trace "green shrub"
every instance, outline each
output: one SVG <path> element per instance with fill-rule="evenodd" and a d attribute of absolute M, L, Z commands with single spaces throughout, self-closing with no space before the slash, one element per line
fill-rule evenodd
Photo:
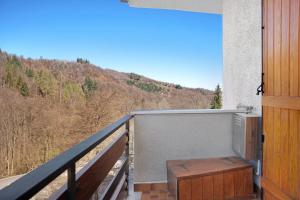
<path fill-rule="evenodd" d="M 91 79 L 90 77 L 86 77 L 84 83 L 82 87 L 83 92 L 88 96 L 92 94 L 96 89 L 97 91 L 97 83 L 96 81 Z"/>
<path fill-rule="evenodd" d="M 130 85 L 134 85 L 135 83 L 135 81 L 131 80 L 127 80 L 127 84 Z"/>
<path fill-rule="evenodd" d="M 64 99 L 66 102 L 72 99 L 81 100 L 83 100 L 84 96 L 84 94 L 81 87 L 77 84 L 70 81 L 68 81 L 64 84 L 63 89 L 63 93 Z"/>
<path fill-rule="evenodd" d="M 162 88 L 153 83 L 149 83 L 139 82 L 136 86 L 141 89 L 148 92 L 158 92 L 162 90 Z"/>
<path fill-rule="evenodd" d="M 17 68 L 21 68 L 22 67 L 20 62 L 16 56 L 14 54 L 11 59 L 9 61 L 10 64 Z"/>
<path fill-rule="evenodd" d="M 42 70 L 38 72 L 36 76 L 34 76 L 35 80 L 35 81 L 40 92 L 43 96 L 54 95 L 55 92 L 57 88 L 57 82 L 55 78 L 51 72 L 47 71 L 44 71 Z"/>
<path fill-rule="evenodd" d="M 5 71 L 3 79 L 4 79 L 5 84 L 6 84 L 10 87 L 15 87 L 17 86 L 18 78 L 20 71 L 21 65 L 17 59 L 18 58 L 12 57 L 5 65 Z"/>
<path fill-rule="evenodd" d="M 131 80 L 127 80 L 127 84 L 129 85 L 133 85 L 147 92 L 159 92 L 163 90 L 162 87 L 159 86 L 153 83 L 150 83 L 139 81 L 135 79 L 129 79 Z"/>
<path fill-rule="evenodd" d="M 21 76 L 18 76 L 16 86 L 17 88 L 21 88 L 23 81 Z"/>
<path fill-rule="evenodd" d="M 10 87 L 13 87 L 15 84 L 14 76 L 12 71 L 7 69 L 6 67 L 4 78 L 3 76 L 4 82 L 4 83 Z"/>
<path fill-rule="evenodd" d="M 22 82 L 20 87 L 19 90 L 22 96 L 29 96 L 29 89 L 26 82 Z"/>
<path fill-rule="evenodd" d="M 130 73 L 129 76 L 130 79 L 138 81 L 141 79 L 141 76 L 137 74 L 133 73 Z"/>
<path fill-rule="evenodd" d="M 34 77 L 34 73 L 33 69 L 27 68 L 26 67 L 25 74 L 28 76 L 26 77 L 33 78 Z"/>
<path fill-rule="evenodd" d="M 28 96 L 29 94 L 29 89 L 26 82 L 24 81 L 22 77 L 21 64 L 17 59 L 14 55 L 6 64 L 5 67 L 4 77 L 3 75 L 4 82 L 8 87 L 17 88 L 23 96 Z"/>
<path fill-rule="evenodd" d="M 22 96 L 29 96 L 29 89 L 26 82 L 24 82 L 21 76 L 18 76 L 16 87 L 18 88 Z"/>

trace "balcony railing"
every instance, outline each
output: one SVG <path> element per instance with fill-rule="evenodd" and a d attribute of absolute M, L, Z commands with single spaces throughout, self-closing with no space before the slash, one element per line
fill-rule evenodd
<path fill-rule="evenodd" d="M 22 177 L 10 185 L 4 188 L 0 192 L 0 199 L 28 199 L 32 197 L 65 171 L 67 170 L 67 184 L 63 186 L 60 190 L 55 193 L 53 198 L 58 199 L 89 199 L 95 192 L 118 160 L 125 154 L 121 167 L 119 169 L 103 195 L 103 199 L 109 199 L 118 192 L 117 189 L 119 185 L 128 185 L 128 172 L 129 168 L 128 164 L 129 154 L 129 121 L 134 116 L 128 115 L 114 123 L 63 153 Z M 76 163 L 83 157 L 124 125 L 125 125 L 125 131 L 116 138 L 104 151 L 100 153 L 82 169 L 76 174 Z"/>
<path fill-rule="evenodd" d="M 166 160 L 179 159 L 208 158 L 217 157 L 234 156 L 235 154 L 232 149 L 232 126 L 234 113 L 245 113 L 245 110 L 171 110 L 167 111 L 145 111 L 135 112 L 122 118 L 94 135 L 39 167 L 0 191 L 0 199 L 27 199 L 32 197 L 48 185 L 61 174 L 67 171 L 67 183 L 51 196 L 52 199 L 90 199 L 98 190 L 101 183 L 105 182 L 106 177 L 114 166 L 121 161 L 121 165 L 116 172 L 106 188 L 100 195 L 102 199 L 110 199 L 117 196 L 120 192 L 122 188 L 128 187 L 129 177 L 129 145 L 131 146 L 130 152 L 134 154 L 134 176 L 133 181 L 135 185 L 153 183 L 166 183 L 167 179 L 166 164 Z M 76 163 L 83 157 L 93 150 L 107 138 L 115 133 L 123 130 L 102 152 L 97 154 L 92 160 L 76 173 Z M 129 131 L 129 121 L 134 117 L 134 130 Z M 134 133 L 129 144 L 129 132 Z"/>

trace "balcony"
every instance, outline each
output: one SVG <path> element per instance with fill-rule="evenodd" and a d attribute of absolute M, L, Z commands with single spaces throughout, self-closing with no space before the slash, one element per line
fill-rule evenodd
<path fill-rule="evenodd" d="M 54 192 L 47 197 L 51 199 L 165 199 L 174 199 L 176 195 L 171 192 L 169 173 L 167 169 L 167 164 L 170 160 L 187 161 L 197 159 L 205 163 L 205 159 L 211 159 L 238 156 L 233 149 L 233 132 L 234 114 L 246 114 L 247 110 L 166 110 L 164 111 L 138 111 L 124 117 L 58 156 L 20 178 L 0 191 L 0 199 L 26 199 L 33 198 L 40 199 L 39 194 L 58 177 L 64 174 L 67 179 L 65 184 L 56 188 Z M 78 167 L 79 161 L 90 152 L 95 151 L 98 145 L 104 142 L 108 137 L 110 142 L 104 149 L 98 152 L 84 166 Z M 206 171 L 216 170 L 216 165 L 207 165 Z M 204 194 L 207 187 L 202 187 Z M 252 166 L 250 163 L 242 166 Z M 254 177 L 250 176 L 253 184 Z M 227 199 L 224 196 L 218 199 Z"/>

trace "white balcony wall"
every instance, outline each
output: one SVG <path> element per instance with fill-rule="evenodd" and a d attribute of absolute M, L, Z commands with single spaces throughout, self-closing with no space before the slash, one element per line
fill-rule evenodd
<path fill-rule="evenodd" d="M 217 157 L 231 156 L 235 155 L 232 149 L 232 116 L 235 111 L 226 110 L 196 110 L 190 111 L 159 111 L 137 112 L 134 121 L 134 183 L 167 182 L 166 164 L 166 160 L 179 159 L 208 158 Z"/>
<path fill-rule="evenodd" d="M 256 96 L 256 89 L 261 83 L 262 75 L 261 77 L 262 69 L 262 33 L 261 29 L 262 25 L 262 4 L 261 0 L 223 0 L 223 81 L 223 105 L 224 109 L 234 109 L 240 104 L 246 106 L 253 106 L 256 114 L 261 114 L 261 96 Z"/>

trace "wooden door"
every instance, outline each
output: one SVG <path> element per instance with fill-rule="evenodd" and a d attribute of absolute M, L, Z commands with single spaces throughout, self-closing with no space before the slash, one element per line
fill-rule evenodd
<path fill-rule="evenodd" d="M 299 18 L 300 0 L 263 0 L 263 15 L 263 56 L 264 88 L 265 92 L 263 98 L 263 121 L 265 140 L 263 147 L 263 171 L 262 184 L 264 191 L 264 199 L 270 200 L 285 199 L 295 199 L 300 200 L 300 69 L 299 65 L 300 61 L 300 56 L 299 52 L 300 44 Z"/>

